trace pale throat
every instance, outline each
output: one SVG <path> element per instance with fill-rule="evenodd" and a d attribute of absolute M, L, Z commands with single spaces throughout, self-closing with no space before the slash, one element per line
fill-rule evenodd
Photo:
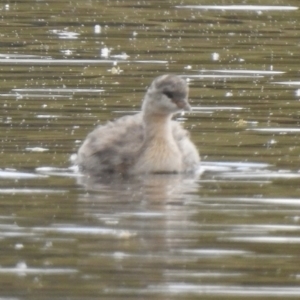
<path fill-rule="evenodd" d="M 163 114 L 148 114 L 143 116 L 145 129 L 144 134 L 144 142 L 141 149 L 141 155 L 135 169 L 141 171 L 154 172 L 180 172 L 182 168 L 182 157 L 177 144 L 173 135 L 172 127 L 171 114 L 167 115 Z"/>
<path fill-rule="evenodd" d="M 154 171 L 166 170 L 171 172 L 180 170 L 181 166 L 181 154 L 178 147 L 177 142 L 175 141 L 172 129 L 172 120 L 171 122 L 172 115 L 150 115 L 144 116 L 145 128 L 144 145 L 143 143 L 144 154 Z"/>
<path fill-rule="evenodd" d="M 167 115 L 161 114 L 163 115 L 153 114 L 144 114 L 143 117 L 145 129 L 145 139 L 148 140 L 153 140 L 151 139 L 160 140 L 166 140 L 173 139 L 172 128 L 172 116 L 171 114 Z"/>

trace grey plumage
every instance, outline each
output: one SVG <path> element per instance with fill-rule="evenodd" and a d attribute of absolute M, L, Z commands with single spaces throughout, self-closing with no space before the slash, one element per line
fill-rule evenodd
<path fill-rule="evenodd" d="M 184 80 L 177 76 L 173 75 L 164 75 L 155 79 L 149 88 L 145 96 L 141 112 L 135 115 L 125 116 L 107 124 L 98 126 L 88 135 L 78 152 L 77 162 L 81 171 L 90 175 L 100 175 L 104 173 L 137 174 L 143 173 L 182 172 L 192 172 L 196 168 L 199 161 L 199 155 L 197 150 L 189 138 L 189 133 L 181 127 L 179 123 L 171 120 L 172 115 L 182 109 L 189 109 L 189 105 L 187 101 L 188 91 L 188 87 Z"/>

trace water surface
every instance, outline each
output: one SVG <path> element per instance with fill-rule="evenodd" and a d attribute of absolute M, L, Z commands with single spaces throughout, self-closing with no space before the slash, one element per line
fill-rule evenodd
<path fill-rule="evenodd" d="M 254 2 L 242 4 L 234 0 L 228 2 L 194 1 L 101 1 L 51 2 L 27 0 L 20 2 L 1 4 L 0 93 L 1 112 L 0 117 L 1 158 L 0 163 L 0 242 L 2 257 L 0 264 L 1 299 L 49 299 L 259 299 L 300 298 L 299 252 L 300 248 L 299 95 L 299 10 L 297 1 Z M 164 73 L 172 73 L 184 76 L 190 84 L 190 97 L 194 112 L 178 116 L 178 120 L 189 130 L 201 154 L 202 162 L 197 176 L 145 176 L 123 180 L 88 180 L 75 172 L 71 160 L 87 133 L 98 124 L 139 110 L 143 94 L 153 78 Z"/>

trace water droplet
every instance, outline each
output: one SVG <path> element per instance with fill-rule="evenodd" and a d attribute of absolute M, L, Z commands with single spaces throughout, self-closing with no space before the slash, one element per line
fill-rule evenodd
<path fill-rule="evenodd" d="M 94 33 L 98 34 L 101 33 L 101 26 L 99 25 L 95 25 L 94 28 Z"/>
<path fill-rule="evenodd" d="M 219 60 L 220 56 L 219 53 L 212 53 L 211 56 L 212 60 L 215 61 Z"/>

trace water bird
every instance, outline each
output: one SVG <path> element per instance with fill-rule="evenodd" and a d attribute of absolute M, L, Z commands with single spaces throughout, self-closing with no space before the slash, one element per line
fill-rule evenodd
<path fill-rule="evenodd" d="M 171 119 L 175 114 L 183 110 L 190 111 L 191 107 L 188 101 L 188 85 L 184 79 L 176 75 L 169 74 L 160 76 L 154 79 L 147 91 L 143 100 L 141 112 L 134 115 L 128 115 L 99 126 L 89 133 L 78 151 L 77 162 L 80 171 L 91 176 L 97 176 L 107 174 L 133 175 L 155 173 L 186 173 L 195 172 L 200 161 L 198 150 L 190 139 L 189 133 L 182 127 L 180 123 Z"/>

